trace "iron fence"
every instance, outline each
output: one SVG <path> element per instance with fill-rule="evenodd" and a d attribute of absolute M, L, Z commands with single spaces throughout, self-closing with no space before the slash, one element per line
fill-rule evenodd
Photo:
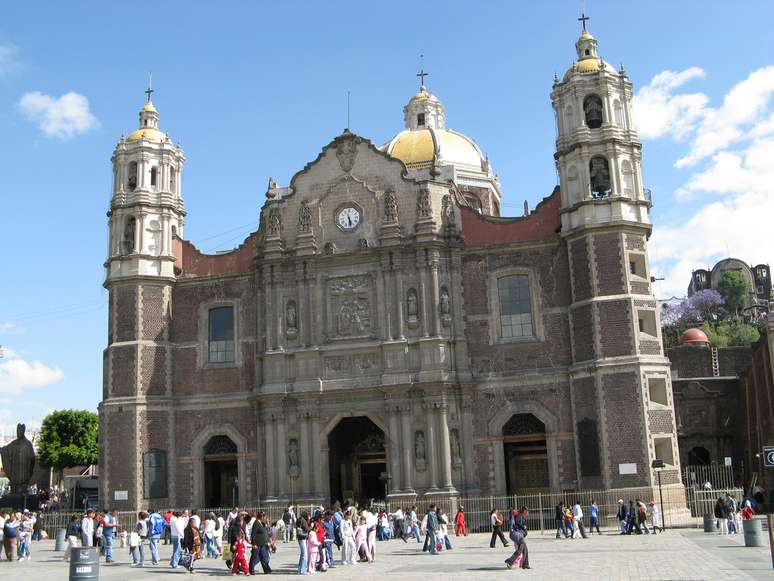
<path fill-rule="evenodd" d="M 458 507 L 463 505 L 469 533 L 490 532 L 490 514 L 493 509 L 501 511 L 507 523 L 511 509 L 525 507 L 528 511 L 528 528 L 533 531 L 550 532 L 556 530 L 555 508 L 560 501 L 564 506 L 571 506 L 577 502 L 582 506 L 586 516 L 585 521 L 588 527 L 588 507 L 595 501 L 599 509 L 599 528 L 618 528 L 617 512 L 620 498 L 627 504 L 631 500 L 654 501 L 663 515 L 665 525 L 669 528 L 701 527 L 703 514 L 713 514 L 716 500 L 728 492 L 741 503 L 743 492 L 740 488 L 715 488 L 707 490 L 687 486 L 683 489 L 668 487 L 663 488 L 663 506 L 652 487 L 521 495 L 495 496 L 466 495 L 446 497 L 423 497 L 409 498 L 398 502 L 392 501 L 374 503 L 374 509 L 382 508 L 391 513 L 400 508 L 404 510 L 416 505 L 417 514 L 421 517 L 431 504 L 438 506 L 447 514 L 452 527 Z M 46 512 L 41 515 L 50 534 L 57 529 L 64 528 L 74 514 L 81 518 L 78 513 L 63 511 L 59 512 Z M 248 513 L 262 511 L 267 514 L 269 522 L 273 523 L 282 518 L 286 504 L 273 503 L 264 505 L 240 507 Z M 130 531 L 139 516 L 134 512 L 117 512 L 119 526 Z M 202 519 L 211 512 L 226 519 L 231 507 L 210 507 L 197 509 L 197 513 Z M 294 503 L 294 511 L 297 516 L 306 511 L 311 514 L 320 506 L 316 504 Z"/>

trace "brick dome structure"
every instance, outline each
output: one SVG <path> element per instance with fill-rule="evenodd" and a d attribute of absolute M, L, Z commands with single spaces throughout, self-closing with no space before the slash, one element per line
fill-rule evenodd
<path fill-rule="evenodd" d="M 683 332 L 679 340 L 680 345 L 698 346 L 702 346 L 706 347 L 709 346 L 709 340 L 705 332 L 697 328 L 690 328 Z"/>

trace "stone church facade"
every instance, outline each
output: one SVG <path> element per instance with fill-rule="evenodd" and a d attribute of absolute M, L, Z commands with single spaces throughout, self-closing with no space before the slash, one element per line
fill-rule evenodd
<path fill-rule="evenodd" d="M 517 219 L 500 217 L 501 189 L 488 159 L 471 139 L 447 127 L 444 105 L 423 86 L 404 108 L 405 129 L 381 148 L 345 129 L 283 187 L 270 180 L 257 229 L 239 248 L 225 254 L 205 255 L 184 238 L 183 153 L 158 126 L 159 116 L 150 99 L 140 112 L 140 128 L 119 142 L 113 156 L 114 180 L 109 215 L 110 240 L 105 285 L 110 294 L 108 345 L 104 352 L 104 395 L 100 406 L 101 492 L 104 503 L 122 510 L 145 506 L 205 506 L 310 499 L 437 496 L 653 486 L 652 459 L 665 459 L 662 482 L 679 486 L 679 467 L 669 363 L 663 352 L 647 257 L 651 202 L 640 177 L 641 147 L 631 119 L 631 81 L 597 56 L 597 40 L 584 30 L 576 45 L 578 60 L 550 92 L 558 126 L 555 159 L 561 183 L 532 211 Z"/>

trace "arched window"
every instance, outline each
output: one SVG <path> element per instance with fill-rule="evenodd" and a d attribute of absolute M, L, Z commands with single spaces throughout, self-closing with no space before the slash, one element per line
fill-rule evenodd
<path fill-rule="evenodd" d="M 124 228 L 121 245 L 121 252 L 124 256 L 130 254 L 135 251 L 136 223 L 136 219 L 133 217 L 129 217 L 126 221 Z"/>
<path fill-rule="evenodd" d="M 576 126 L 573 107 L 569 104 L 565 109 L 564 115 L 565 125 L 565 133 L 570 133 L 574 130 Z"/>
<path fill-rule="evenodd" d="M 622 107 L 620 102 L 617 98 L 613 103 L 613 107 L 615 120 L 616 125 L 621 129 L 625 129 L 625 126 Z"/>
<path fill-rule="evenodd" d="M 154 166 L 154 167 L 151 168 L 150 181 L 151 186 L 153 187 L 157 186 L 157 184 L 158 168 Z"/>
<path fill-rule="evenodd" d="M 608 160 L 602 156 L 596 156 L 590 159 L 589 166 L 590 183 L 592 194 L 596 197 L 605 197 L 609 195 L 611 190 L 611 184 Z"/>
<path fill-rule="evenodd" d="M 583 104 L 586 124 L 590 129 L 595 129 L 601 127 L 603 120 L 603 105 L 600 97 L 592 94 L 586 97 Z"/>
<path fill-rule="evenodd" d="M 621 165 L 622 174 L 623 178 L 623 190 L 625 195 L 629 196 L 633 196 L 634 192 L 634 174 L 632 164 L 628 160 L 624 160 Z"/>
<path fill-rule="evenodd" d="M 425 124 L 425 114 L 423 113 L 419 113 L 417 116 L 417 125 L 420 126 L 424 126 Z"/>
<path fill-rule="evenodd" d="M 128 185 L 129 191 L 133 191 L 137 189 L 138 183 L 138 177 L 137 173 L 138 169 L 136 162 L 131 162 L 128 167 Z"/>

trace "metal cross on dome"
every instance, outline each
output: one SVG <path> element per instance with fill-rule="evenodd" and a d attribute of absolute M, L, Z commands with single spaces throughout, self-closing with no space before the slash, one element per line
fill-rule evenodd
<path fill-rule="evenodd" d="M 150 102 L 152 93 L 155 92 L 152 88 L 152 74 L 149 74 L 148 87 L 146 91 L 145 92 L 147 96 L 147 102 Z"/>
<path fill-rule="evenodd" d="M 424 79 L 427 76 L 429 76 L 429 73 L 426 73 L 422 68 L 418 74 L 416 75 L 421 78 L 420 79 L 420 86 L 423 88 L 425 86 Z"/>
<path fill-rule="evenodd" d="M 591 19 L 584 14 L 586 13 L 582 13 L 582 16 L 577 20 L 582 22 L 582 29 L 585 33 L 586 29 L 586 22 L 590 20 Z"/>

